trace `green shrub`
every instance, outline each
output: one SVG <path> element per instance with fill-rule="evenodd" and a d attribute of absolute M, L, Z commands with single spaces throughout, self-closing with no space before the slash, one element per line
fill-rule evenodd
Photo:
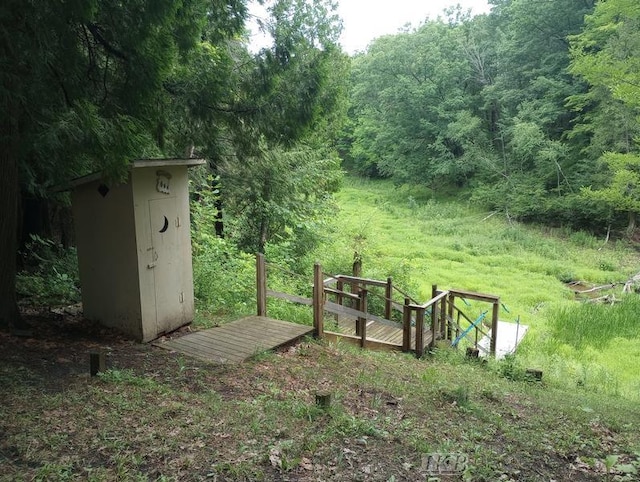
<path fill-rule="evenodd" d="M 79 279 L 76 250 L 72 248 L 65 249 L 59 244 L 52 240 L 33 235 L 20 254 L 23 268 L 16 276 L 16 289 L 19 300 L 24 303 L 39 305 L 63 305 L 75 303 L 80 301 Z"/>
<path fill-rule="evenodd" d="M 228 239 L 217 237 L 215 231 L 215 224 L 218 219 L 218 211 L 216 207 L 218 196 L 215 179 L 210 176 L 194 187 L 194 199 L 191 204 L 191 228 L 193 260 L 194 292 L 197 310 L 224 316 L 253 313 L 255 305 L 255 261 L 253 256 L 242 252 L 235 247 Z"/>

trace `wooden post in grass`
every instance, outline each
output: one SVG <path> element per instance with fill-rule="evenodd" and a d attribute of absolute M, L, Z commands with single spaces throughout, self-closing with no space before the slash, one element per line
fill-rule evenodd
<path fill-rule="evenodd" d="M 323 281 L 322 268 L 319 263 L 314 263 L 313 304 L 314 337 L 318 338 L 323 338 L 324 334 L 324 285 Z"/>
<path fill-rule="evenodd" d="M 266 293 L 267 289 L 266 274 L 266 266 L 264 254 L 258 253 L 256 256 L 256 272 L 257 298 L 257 316 L 267 316 L 267 297 Z"/>
<path fill-rule="evenodd" d="M 439 332 L 437 307 L 434 305 L 431 306 L 431 323 L 432 331 L 433 335 L 432 342 L 435 342 L 436 338 L 436 334 Z M 432 294 L 431 299 L 436 298 L 438 290 L 437 289 L 437 285 L 433 284 L 432 287 Z"/>
<path fill-rule="evenodd" d="M 446 299 L 447 308 L 448 308 L 447 318 L 449 325 L 449 340 L 453 340 L 452 326 L 454 322 L 454 317 L 455 295 L 451 292 Z M 457 322 L 456 324 L 455 333 L 455 337 L 459 336 L 459 328 Z"/>
<path fill-rule="evenodd" d="M 320 408 L 324 410 L 329 409 L 331 405 L 332 401 L 332 394 L 329 392 L 321 391 L 323 392 L 317 392 L 315 397 L 316 399 L 316 405 Z"/>
<path fill-rule="evenodd" d="M 367 312 L 367 290 L 363 288 L 359 292 L 358 306 L 358 310 L 366 315 L 357 317 L 356 326 L 356 336 L 360 336 L 360 346 L 365 349 L 366 343 L 366 335 L 367 319 L 366 314 Z"/>
<path fill-rule="evenodd" d="M 405 298 L 404 302 L 403 313 L 403 346 L 402 351 L 406 352 L 410 351 L 411 337 L 411 309 L 409 305 L 411 301 L 409 298 Z"/>
<path fill-rule="evenodd" d="M 466 357 L 469 358 L 479 358 L 479 348 L 471 347 L 470 346 L 466 348 Z"/>
<path fill-rule="evenodd" d="M 90 376 L 96 376 L 97 374 L 106 370 L 106 360 L 104 352 L 101 351 L 97 352 L 90 352 Z"/>
<path fill-rule="evenodd" d="M 385 315 L 384 315 L 386 319 L 390 320 L 392 315 L 392 300 L 393 292 L 392 277 L 388 277 L 385 289 Z"/>
<path fill-rule="evenodd" d="M 452 334 L 451 325 L 447 316 L 447 298 L 445 295 L 440 301 L 440 316 L 442 325 L 442 329 L 446 340 L 452 340 L 451 336 Z"/>
<path fill-rule="evenodd" d="M 542 370 L 536 369 L 526 369 L 526 375 L 530 380 L 535 381 L 542 381 L 543 374 Z"/>
<path fill-rule="evenodd" d="M 492 317 L 491 330 L 490 351 L 490 355 L 495 357 L 496 351 L 498 330 L 499 308 L 500 303 L 498 298 L 493 303 Z"/>
<path fill-rule="evenodd" d="M 415 345 L 415 353 L 418 358 L 422 357 L 424 353 L 424 330 L 425 308 L 416 308 Z M 432 307 L 432 316 L 435 310 Z"/>
<path fill-rule="evenodd" d="M 338 292 L 336 296 L 336 303 L 341 306 L 343 305 L 344 301 L 344 295 L 343 297 L 344 289 L 344 282 L 343 280 L 339 278 L 336 283 L 336 291 Z M 335 320 L 337 326 L 339 323 L 339 316 L 336 312 L 335 316 Z"/>

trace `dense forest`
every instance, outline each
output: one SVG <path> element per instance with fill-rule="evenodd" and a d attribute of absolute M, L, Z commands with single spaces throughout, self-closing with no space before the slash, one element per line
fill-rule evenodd
<path fill-rule="evenodd" d="M 76 2 L 9 0 L 0 6 L 0 96 L 2 104 L 0 115 L 0 325 L 18 321 L 15 289 L 16 253 L 27 246 L 33 234 L 69 241 L 60 213 L 69 200 L 63 188 L 74 177 L 101 170 L 113 183 L 127 177 L 130 160 L 153 157 L 206 157 L 210 171 L 194 181 L 216 224 L 217 235 L 225 235 L 247 251 L 262 250 L 275 232 L 283 242 L 287 236 L 304 238 L 305 221 L 321 211 L 326 192 L 335 188 L 340 163 L 325 140 L 336 136 L 341 110 L 345 104 L 348 58 L 337 45 L 341 25 L 329 1 L 276 0 L 268 3 L 268 15 L 258 23 L 272 43 L 256 53 L 249 51 L 247 0 L 95 0 Z M 225 211 L 225 222 L 216 214 Z"/>
<path fill-rule="evenodd" d="M 277 244 L 292 258 L 316 244 L 331 194 L 339 188 L 343 169 L 364 176 L 392 178 L 395 183 L 414 183 L 462 196 L 513 219 L 633 235 L 636 215 L 640 210 L 640 158 L 638 150 L 640 95 L 640 5 L 634 0 L 493 0 L 491 14 L 473 17 L 455 8 L 395 35 L 378 38 L 363 52 L 349 58 L 338 45 L 341 26 L 333 0 L 275 0 L 266 2 L 268 15 L 257 22 L 272 42 L 255 53 L 249 47 L 247 0 L 159 0 L 63 2 L 27 2 L 9 0 L 0 7 L 0 95 L 3 107 L 0 114 L 0 325 L 17 321 L 15 273 L 21 267 L 15 253 L 35 234 L 66 240 L 63 218 L 67 197 L 60 189 L 73 177 L 100 170 L 115 182 L 127 175 L 127 163 L 135 158 L 196 156 L 208 159 L 209 172 L 194 179 L 197 215 L 215 225 L 215 234 L 245 252 L 264 251 Z"/>
<path fill-rule="evenodd" d="M 640 7 L 637 2 L 622 0 L 596 2 L 585 0 L 532 1 L 494 0 L 491 14 L 470 18 L 459 10 L 452 10 L 439 20 L 428 20 L 415 29 L 375 40 L 364 53 L 353 58 L 351 99 L 345 165 L 356 172 L 370 176 L 390 177 L 399 183 L 420 183 L 439 190 L 449 187 L 462 191 L 478 204 L 520 220 L 529 220 L 605 232 L 609 227 L 634 229 L 639 206 L 638 107 L 640 43 Z"/>

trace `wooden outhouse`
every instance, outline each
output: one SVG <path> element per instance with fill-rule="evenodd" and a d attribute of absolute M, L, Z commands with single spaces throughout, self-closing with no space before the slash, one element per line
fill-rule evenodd
<path fill-rule="evenodd" d="M 108 184 L 98 173 L 73 180 L 72 202 L 84 316 L 116 329 L 137 340 L 145 342 L 192 322 L 194 313 L 194 305 L 188 183 L 188 168 L 206 162 L 200 159 L 152 159 L 132 161 L 127 182 L 115 185 Z"/>

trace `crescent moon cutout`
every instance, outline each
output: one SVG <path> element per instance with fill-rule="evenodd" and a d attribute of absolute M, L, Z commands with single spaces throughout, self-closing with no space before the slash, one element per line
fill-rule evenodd
<path fill-rule="evenodd" d="M 164 223 L 163 227 L 158 231 L 161 233 L 163 233 L 167 231 L 169 223 L 168 224 L 168 220 L 166 216 L 164 216 Z"/>

